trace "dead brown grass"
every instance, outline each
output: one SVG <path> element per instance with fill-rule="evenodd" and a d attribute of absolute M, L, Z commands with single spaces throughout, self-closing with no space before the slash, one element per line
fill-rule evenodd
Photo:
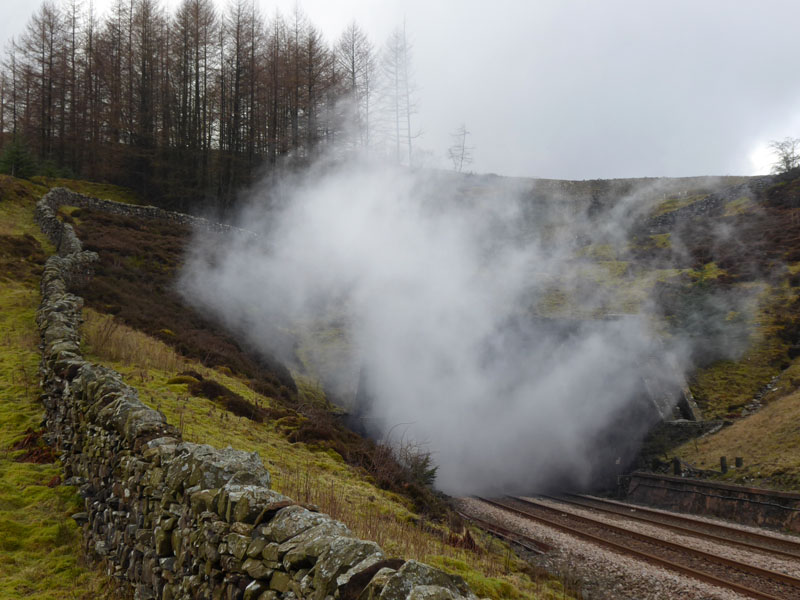
<path fill-rule="evenodd" d="M 140 335 L 138 331 L 121 323 L 109 315 L 103 314 L 87 308 L 84 312 L 83 338 L 92 353 L 110 361 L 139 366 L 144 369 L 155 369 L 172 373 L 186 369 L 186 360 L 164 343 L 149 336 Z"/>
<path fill-rule="evenodd" d="M 732 425 L 713 435 L 686 444 L 677 449 L 676 454 L 688 463 L 703 469 L 719 469 L 720 456 L 726 456 L 732 466 L 734 457 L 743 457 L 745 466 L 738 470 L 732 468 L 724 479 L 744 484 L 795 491 L 800 488 L 800 389 L 772 401 L 758 412 L 737 421 Z"/>
<path fill-rule="evenodd" d="M 183 253 L 191 232 L 190 227 L 156 220 L 145 220 L 84 209 L 71 212 L 71 218 L 78 220 L 76 231 L 86 249 L 98 252 L 99 258 L 91 284 L 78 291 L 90 306 L 99 312 L 114 315 L 123 323 L 159 339 L 169 345 L 184 357 L 195 359 L 207 367 L 223 367 L 248 380 L 251 388 L 270 397 L 289 403 L 296 401 L 297 388 L 287 368 L 274 357 L 249 353 L 236 338 L 186 304 L 176 288 L 176 276 L 183 262 Z"/>

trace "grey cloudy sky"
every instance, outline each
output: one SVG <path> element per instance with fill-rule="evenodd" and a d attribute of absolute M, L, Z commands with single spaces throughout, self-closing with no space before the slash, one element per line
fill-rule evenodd
<path fill-rule="evenodd" d="M 335 39 L 349 20 L 356 19 L 379 47 L 392 28 L 405 22 L 413 42 L 419 112 L 415 120 L 423 134 L 417 145 L 428 151 L 429 163 L 445 166 L 450 133 L 463 122 L 472 134 L 470 144 L 475 147 L 472 171 L 514 175 L 580 179 L 603 177 L 756 173 L 768 169 L 767 141 L 788 136 L 800 137 L 800 80 L 798 76 L 800 4 L 797 0 L 493 0 L 304 0 L 299 4 L 330 41 Z M 4 2 L 0 36 L 5 39 L 20 32 L 37 4 Z M 255 0 L 267 15 L 277 8 L 288 14 L 295 0 Z M 100 11 L 110 0 L 94 0 Z"/>

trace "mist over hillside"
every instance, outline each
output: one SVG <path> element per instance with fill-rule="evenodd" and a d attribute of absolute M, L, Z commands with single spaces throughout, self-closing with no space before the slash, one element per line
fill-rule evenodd
<path fill-rule="evenodd" d="M 518 180 L 410 170 L 368 161 L 322 162 L 303 176 L 252 189 L 250 204 L 239 216 L 238 225 L 261 234 L 231 240 L 212 247 L 196 241 L 180 282 L 186 298 L 264 349 L 279 353 L 296 368 L 321 378 L 330 396 L 343 404 L 371 436 L 430 451 L 439 468 L 438 485 L 449 493 L 524 491 L 559 485 L 587 486 L 610 471 L 624 468 L 637 450 L 639 441 L 658 418 L 643 389 L 644 363 L 667 365 L 658 374 L 667 388 L 681 389 L 684 375 L 701 364 L 738 357 L 746 347 L 760 284 L 702 286 L 717 253 L 722 258 L 735 234 L 731 220 L 702 220 L 708 257 L 697 258 L 697 231 L 684 232 L 672 222 L 677 211 L 724 213 L 731 203 L 752 202 L 751 182 L 740 178 L 649 179 L 582 182 Z M 669 301 L 689 289 L 698 297 L 677 316 Z"/>

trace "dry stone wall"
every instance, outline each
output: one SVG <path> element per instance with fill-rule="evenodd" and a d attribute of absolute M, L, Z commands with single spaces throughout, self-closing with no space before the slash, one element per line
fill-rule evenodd
<path fill-rule="evenodd" d="M 37 316 L 42 342 L 41 375 L 49 441 L 61 451 L 67 483 L 79 486 L 86 510 L 73 516 L 82 527 L 85 551 L 100 560 L 110 574 L 132 587 L 136 599 L 275 600 L 279 599 L 448 600 L 476 598 L 462 580 L 416 561 L 388 560 L 378 544 L 356 538 L 344 524 L 271 490 L 269 474 L 257 454 L 185 442 L 161 413 L 145 406 L 117 372 L 84 360 L 79 346 L 82 299 L 68 292 L 74 278 L 89 276 L 96 253 L 83 251 L 71 227 L 56 218 L 58 204 L 99 207 L 109 204 L 62 190 L 53 190 L 37 205 L 36 220 L 59 251 L 47 261 L 41 282 L 42 300 Z"/>
<path fill-rule="evenodd" d="M 234 232 L 255 235 L 251 232 L 225 224 L 219 223 L 200 217 L 166 210 L 152 206 L 140 206 L 95 198 L 83 195 L 65 188 L 53 188 L 41 201 L 54 212 L 62 205 L 99 210 L 112 214 L 145 219 L 155 219 L 192 226 L 197 229 L 215 232 Z"/>

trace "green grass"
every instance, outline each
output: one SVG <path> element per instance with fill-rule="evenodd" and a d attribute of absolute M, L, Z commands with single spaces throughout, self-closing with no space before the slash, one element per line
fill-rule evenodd
<path fill-rule="evenodd" d="M 657 205 L 653 212 L 653 216 L 660 216 L 680 209 L 702 200 L 709 196 L 706 194 L 696 194 L 694 195 L 683 195 L 670 197 Z"/>
<path fill-rule="evenodd" d="M 800 392 L 791 381 L 782 381 L 782 395 L 772 401 L 761 410 L 736 422 L 732 425 L 711 436 L 704 437 L 696 442 L 692 441 L 677 449 L 675 454 L 689 463 L 704 469 L 718 470 L 720 457 L 727 456 L 731 468 L 726 476 L 718 475 L 720 480 L 754 486 L 795 491 L 800 488 L 800 436 L 797 431 L 800 420 Z M 740 469 L 732 468 L 734 457 L 742 457 L 745 465 Z"/>
<path fill-rule="evenodd" d="M 38 334 L 35 322 L 35 311 L 39 304 L 38 281 L 39 260 L 54 250 L 33 221 L 35 203 L 47 189 L 31 182 L 0 175 L 0 235 L 6 243 L 0 249 L 0 597 L 10 600 L 25 599 L 50 600 L 109 598 L 111 586 L 106 578 L 82 565 L 80 559 L 80 533 L 70 515 L 82 510 L 82 502 L 75 489 L 61 485 L 47 486 L 61 475 L 58 462 L 40 464 L 19 461 L 29 449 L 12 450 L 31 431 L 39 431 L 45 411 L 39 401 L 38 372 Z M 15 240 L 36 251 L 29 257 L 4 255 L 4 249 L 12 248 Z"/>
<path fill-rule="evenodd" d="M 706 282 L 717 279 L 721 276 L 725 275 L 725 271 L 721 269 L 713 262 L 703 265 L 703 269 L 697 269 L 689 272 L 690 277 L 696 281 L 701 282 Z"/>
<path fill-rule="evenodd" d="M 653 247 L 658 248 L 671 248 L 671 233 L 664 233 L 660 234 L 650 235 L 649 237 L 652 243 Z"/>
<path fill-rule="evenodd" d="M 511 600 L 524 600 L 531 597 L 524 593 L 520 593 L 520 585 L 526 580 L 532 579 L 534 583 L 532 591 L 539 599 L 555 600 L 572 597 L 568 585 L 537 572 L 522 574 L 523 571 L 530 570 L 523 562 L 516 558 L 507 545 L 496 540 L 491 542 L 497 546 L 496 550 L 507 555 L 506 566 L 507 572 L 503 578 L 495 577 L 488 577 L 476 572 L 460 559 L 441 556 L 431 557 L 430 564 L 450 573 L 458 575 L 464 578 L 478 597 L 485 598 L 501 598 Z"/>
<path fill-rule="evenodd" d="M 145 204 L 139 197 L 137 193 L 130 189 L 110 184 L 63 178 L 50 178 L 42 176 L 36 176 L 31 178 L 32 183 L 45 187 L 47 189 L 55 187 L 64 187 L 78 193 L 97 198 L 131 204 Z"/>
<path fill-rule="evenodd" d="M 583 258 L 587 258 L 600 261 L 613 261 L 617 259 L 617 252 L 613 245 L 609 244 L 591 244 L 584 247 L 575 253 L 576 257 Z"/>
<path fill-rule="evenodd" d="M 35 309 L 39 300 L 37 291 L 25 285 L 6 283 L 0 289 L 0 329 L 2 336 L 0 346 L 0 468 L 0 597 L 10 600 L 35 598 L 43 600 L 84 599 L 105 597 L 100 590 L 106 584 L 101 576 L 81 565 L 79 559 L 80 533 L 69 515 L 82 510 L 82 502 L 75 489 L 61 485 L 47 486 L 61 475 L 58 463 L 38 464 L 16 461 L 28 451 L 11 449 L 13 445 L 21 441 L 29 430 L 39 430 L 44 411 L 38 399 L 38 337 L 35 326 Z"/>
<path fill-rule="evenodd" d="M 18 179 L 5 175 L 0 175 L 0 234 L 11 235 L 21 235 L 26 233 L 35 237 L 40 240 L 45 239 L 33 219 L 35 204 L 49 189 L 29 181 Z"/>
<path fill-rule="evenodd" d="M 187 441 L 257 452 L 272 475 L 273 488 L 299 501 L 318 505 L 321 510 L 344 522 L 359 536 L 378 542 L 389 556 L 417 559 L 463 576 L 481 596 L 498 599 L 515 598 L 562 598 L 562 583 L 548 576 L 531 577 L 525 571 L 525 564 L 509 552 L 508 547 L 492 540 L 490 552 L 475 553 L 449 545 L 446 541 L 450 531 L 446 525 L 427 522 L 424 528 L 416 525 L 421 521 L 408 498 L 378 487 L 364 470 L 347 464 L 335 450 L 314 444 L 292 443 L 286 438 L 305 417 L 290 415 L 263 423 L 230 414 L 213 401 L 189 394 L 189 379 L 177 377 L 179 370 L 193 370 L 206 379 L 212 379 L 260 407 L 280 408 L 272 399 L 256 394 L 241 378 L 178 356 L 164 343 L 133 329 L 119 325 L 101 347 L 93 347 L 90 340 L 84 337 L 84 350 L 87 358 L 118 370 L 127 382 L 139 390 L 142 401 L 165 414 L 169 422 L 178 427 Z M 312 380 L 298 381 L 302 397 L 308 396 L 319 402 L 319 391 Z M 85 308 L 85 319 L 89 327 L 106 317 Z M 113 348 L 123 340 L 126 348 L 121 354 Z M 141 352 L 131 350 L 133 346 L 141 346 Z"/>
<path fill-rule="evenodd" d="M 735 418 L 746 404 L 774 377 L 780 374 L 788 364 L 787 353 L 789 344 L 779 336 L 782 308 L 790 304 L 794 296 L 791 291 L 774 288 L 767 288 L 755 297 L 756 306 L 752 308 L 753 316 L 750 325 L 752 329 L 748 346 L 742 356 L 729 360 L 722 360 L 695 372 L 690 382 L 690 388 L 701 408 L 705 419 L 726 418 Z"/>
<path fill-rule="evenodd" d="M 733 216 L 742 214 L 750 211 L 755 208 L 755 204 L 748 196 L 742 196 L 726 203 L 725 205 L 724 216 Z"/>

